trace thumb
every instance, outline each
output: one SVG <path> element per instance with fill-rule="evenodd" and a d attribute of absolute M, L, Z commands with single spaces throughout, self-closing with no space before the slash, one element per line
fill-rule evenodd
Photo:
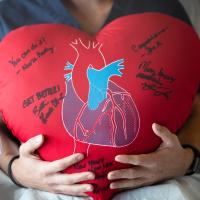
<path fill-rule="evenodd" d="M 44 140 L 44 139 L 43 135 L 38 135 L 30 139 L 26 142 L 21 145 L 20 148 L 20 155 L 26 155 L 26 156 L 31 154 L 35 154 L 33 153 L 43 144 Z"/>
<path fill-rule="evenodd" d="M 174 142 L 174 134 L 171 133 L 166 127 L 159 125 L 155 123 L 153 123 L 152 128 L 155 134 L 159 137 L 160 137 L 163 143 L 162 145 L 169 147 L 169 146 L 173 146 Z"/>

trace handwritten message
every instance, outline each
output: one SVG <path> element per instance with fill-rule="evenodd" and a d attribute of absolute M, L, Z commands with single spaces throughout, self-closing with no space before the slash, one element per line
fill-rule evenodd
<path fill-rule="evenodd" d="M 152 34 L 146 39 L 140 43 L 138 44 L 133 44 L 132 43 L 131 48 L 135 54 L 136 52 L 142 59 L 138 66 L 138 74 L 137 72 L 136 77 L 144 81 L 141 82 L 141 86 L 144 91 L 151 91 L 154 97 L 155 96 L 162 96 L 166 98 L 167 99 L 169 99 L 173 91 L 172 90 L 171 84 L 172 84 L 177 80 L 173 76 L 168 74 L 166 70 L 164 65 L 160 67 L 160 68 L 156 70 L 150 56 L 156 53 L 159 48 L 164 47 L 164 43 L 160 38 L 160 36 L 166 33 L 168 29 L 169 28 L 162 28 L 162 29 Z"/>
<path fill-rule="evenodd" d="M 64 97 L 63 93 L 60 90 L 60 86 L 58 85 L 59 86 L 48 87 L 50 88 L 45 88 L 44 90 L 36 92 L 36 93 L 23 100 L 22 105 L 23 108 L 26 109 L 30 107 L 32 108 L 32 111 L 34 115 L 40 119 L 43 124 L 45 124 L 47 123 L 49 118 L 62 101 Z"/>
<path fill-rule="evenodd" d="M 147 81 L 143 82 L 142 83 L 142 89 L 145 90 L 150 90 L 152 91 L 154 96 L 162 96 L 166 98 L 167 99 L 169 98 L 171 93 L 172 93 L 172 89 L 170 89 L 170 87 L 165 86 L 171 84 L 175 81 L 175 78 L 169 75 L 165 72 L 164 68 L 160 68 L 160 70 L 158 71 L 154 70 L 152 66 L 151 61 L 142 61 L 138 67 L 138 68 L 140 71 L 141 72 L 137 73 L 136 77 Z"/>
<path fill-rule="evenodd" d="M 45 55 L 54 53 L 54 47 L 47 44 L 46 38 L 42 36 L 35 42 L 31 43 L 31 45 L 19 54 L 20 55 L 16 57 L 12 56 L 9 60 L 8 63 L 15 69 L 17 74 L 21 73 L 20 72 L 28 70 L 29 68 L 33 66 L 33 64 L 37 62 L 45 56 Z"/>
<path fill-rule="evenodd" d="M 132 44 L 132 46 L 131 47 L 134 52 L 138 52 L 142 50 L 146 51 L 142 53 L 141 57 L 144 57 L 146 55 L 150 55 L 157 49 L 163 45 L 163 44 L 159 38 L 159 36 L 160 36 L 165 33 L 168 29 L 167 27 L 162 29 L 157 32 L 156 32 L 151 35 L 144 41 L 138 44 Z"/>
<path fill-rule="evenodd" d="M 111 161 L 106 161 L 103 157 L 95 160 L 90 160 L 86 163 L 83 164 L 79 163 L 78 163 L 73 166 L 76 170 L 79 169 L 79 170 L 82 169 L 87 168 L 89 172 L 90 171 L 91 171 L 95 173 L 95 179 L 98 180 L 103 179 L 107 179 L 107 174 L 109 170 L 110 172 L 109 168 L 113 166 L 114 163 Z M 93 193 L 101 193 L 101 192 L 109 190 L 109 184 L 105 186 L 101 186 L 97 184 L 93 183 L 94 188 Z"/>

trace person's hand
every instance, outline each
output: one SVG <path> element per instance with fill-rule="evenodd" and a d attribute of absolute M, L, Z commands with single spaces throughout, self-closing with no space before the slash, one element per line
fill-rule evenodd
<path fill-rule="evenodd" d="M 85 172 L 70 174 L 60 173 L 64 170 L 74 164 L 82 160 L 84 157 L 83 155 L 78 153 L 62 159 L 51 162 L 41 160 L 39 156 L 34 153 L 42 144 L 44 140 L 42 134 L 32 138 L 25 143 L 21 145 L 19 151 L 21 156 L 13 162 L 12 167 L 12 171 L 13 175 L 17 182 L 27 187 L 33 188 L 55 193 L 65 194 L 77 196 L 88 196 L 84 193 L 93 190 L 92 185 L 88 184 L 79 184 L 80 181 L 90 180 L 95 178 L 93 172 Z"/>
<path fill-rule="evenodd" d="M 159 148 L 155 152 L 147 154 L 135 155 L 119 155 L 115 157 L 116 161 L 121 163 L 130 164 L 134 166 L 127 169 L 118 170 L 108 173 L 108 179 L 115 181 L 110 184 L 110 189 L 119 189 L 136 188 L 149 185 L 165 180 L 175 177 L 182 176 L 184 175 L 191 164 L 193 158 L 193 154 L 191 150 L 182 148 L 177 136 L 173 134 L 166 128 L 162 126 L 156 125 L 158 124 L 153 124 L 153 130 L 155 134 L 161 138 L 162 142 Z"/>

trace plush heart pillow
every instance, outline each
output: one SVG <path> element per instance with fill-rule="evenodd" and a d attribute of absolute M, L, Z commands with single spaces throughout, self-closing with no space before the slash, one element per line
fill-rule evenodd
<path fill-rule="evenodd" d="M 174 133 L 180 128 L 190 113 L 192 102 L 199 85 L 200 75 L 200 46 L 198 37 L 192 29 L 182 21 L 166 15 L 155 13 L 148 13 L 125 16 L 113 21 L 94 36 L 90 36 L 85 33 L 66 25 L 48 24 L 26 26 L 9 33 L 0 44 L 0 107 L 4 120 L 17 138 L 23 142 L 36 135 L 43 133 L 46 139 L 44 146 L 39 150 L 40 156 L 45 160 L 51 161 L 62 158 L 76 152 L 83 152 L 87 159 L 65 171 L 69 173 L 90 170 L 96 173 L 96 181 L 88 181 L 95 186 L 94 192 L 88 194 L 96 199 L 109 199 L 117 191 L 109 189 L 109 182 L 106 177 L 109 171 L 129 167 L 114 161 L 114 157 L 119 154 L 139 154 L 154 151 L 159 145 L 161 141 L 152 131 L 151 127 L 153 122 L 157 122 L 166 126 Z"/>

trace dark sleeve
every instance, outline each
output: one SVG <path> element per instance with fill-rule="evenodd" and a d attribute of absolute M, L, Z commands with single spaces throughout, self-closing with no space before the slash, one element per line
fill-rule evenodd
<path fill-rule="evenodd" d="M 191 25 L 191 22 L 184 8 L 181 3 L 177 0 L 125 0 L 127 1 L 121 0 L 116 0 L 117 3 L 115 5 L 115 11 L 116 11 L 108 20 L 108 22 L 111 21 L 116 18 L 124 15 L 140 13 L 149 12 L 158 12 L 172 16 L 184 21 L 188 24 Z"/>

